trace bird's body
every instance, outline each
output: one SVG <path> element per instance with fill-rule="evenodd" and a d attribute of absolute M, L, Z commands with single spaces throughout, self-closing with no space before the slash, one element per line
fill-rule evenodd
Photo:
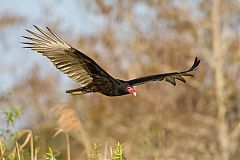
<path fill-rule="evenodd" d="M 68 90 L 65 92 L 70 93 L 73 95 L 86 94 L 84 93 L 98 92 L 104 95 L 109 96 L 120 96 L 122 95 L 129 94 L 129 92 L 126 92 L 125 88 L 128 84 L 125 82 L 124 81 L 120 81 L 116 80 L 115 82 L 109 83 L 102 83 L 96 82 L 96 81 L 84 87 L 79 88 L 71 90 Z"/>
<path fill-rule="evenodd" d="M 56 67 L 70 78 L 76 82 L 80 84 L 81 87 L 72 90 L 68 90 L 65 92 L 75 95 L 84 94 L 94 92 L 98 92 L 103 94 L 107 96 L 119 96 L 128 94 L 132 94 L 136 96 L 136 93 L 133 86 L 142 84 L 146 82 L 153 81 L 160 81 L 164 80 L 171 83 L 171 84 L 176 85 L 175 79 L 177 79 L 183 82 L 186 82 L 183 76 L 194 76 L 188 73 L 195 70 L 201 61 L 196 57 L 193 66 L 189 69 L 185 71 L 181 72 L 174 72 L 154 75 L 138 78 L 132 80 L 126 81 L 114 78 L 110 75 L 104 70 L 92 59 L 83 53 L 77 50 L 69 45 L 65 42 L 51 30 L 47 28 L 52 35 L 49 34 L 39 28 L 34 26 L 42 35 L 33 32 L 29 30 L 25 30 L 35 36 L 35 38 L 28 37 L 24 36 L 23 37 L 32 41 L 31 43 L 27 42 L 22 43 L 29 45 L 23 48 L 29 48 L 40 53 L 49 58 Z"/>

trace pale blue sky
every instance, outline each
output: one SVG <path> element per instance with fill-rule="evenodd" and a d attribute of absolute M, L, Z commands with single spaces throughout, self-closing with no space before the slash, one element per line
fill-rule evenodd
<path fill-rule="evenodd" d="M 18 42 L 24 41 L 21 36 L 27 34 L 25 29 L 35 29 L 31 26 L 34 24 L 40 27 L 48 26 L 57 22 L 59 25 L 59 30 L 66 31 L 70 31 L 68 35 L 64 35 L 64 39 L 65 39 L 69 42 L 74 41 L 73 35 L 90 35 L 95 33 L 104 29 L 104 25 L 106 20 L 105 18 L 97 15 L 93 15 L 91 11 L 95 7 L 85 1 L 71 0 L 67 1 L 61 0 L 44 0 L 40 1 L 26 0 L 21 1 L 15 0 L 10 0 L 6 1 L 0 1 L 0 17 L 8 16 L 10 15 L 22 17 L 26 17 L 28 19 L 19 25 L 10 26 L 10 25 L 4 28 L 0 31 L 0 50 L 1 54 L 0 65 L 0 73 L 1 71 L 0 80 L 0 92 L 5 91 L 9 88 L 16 82 L 21 80 L 29 69 L 36 63 L 41 64 L 43 67 L 42 71 L 47 72 L 51 72 L 55 69 L 47 60 L 32 52 L 28 50 L 22 48 L 22 45 Z M 55 72 L 52 74 L 59 74 L 59 72 Z M 62 79 L 67 79 L 64 75 Z"/>

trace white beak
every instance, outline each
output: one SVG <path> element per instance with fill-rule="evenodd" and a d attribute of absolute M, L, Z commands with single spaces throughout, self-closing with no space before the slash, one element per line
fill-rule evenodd
<path fill-rule="evenodd" d="M 136 96 L 136 92 L 134 92 L 133 95 Z"/>

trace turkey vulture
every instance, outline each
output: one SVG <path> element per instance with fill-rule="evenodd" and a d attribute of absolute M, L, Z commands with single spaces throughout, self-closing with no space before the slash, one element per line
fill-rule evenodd
<path fill-rule="evenodd" d="M 68 90 L 65 92 L 74 95 L 84 94 L 92 92 L 99 92 L 107 96 L 119 96 L 129 94 L 136 96 L 136 92 L 133 87 L 134 86 L 142 84 L 146 82 L 155 81 L 160 81 L 164 80 L 171 83 L 171 84 L 176 85 L 175 79 L 185 82 L 184 76 L 194 76 L 189 72 L 196 70 L 201 60 L 196 57 L 194 62 L 191 68 L 187 70 L 180 72 L 174 72 L 152 75 L 144 77 L 134 79 L 126 81 L 114 78 L 110 75 L 104 70 L 92 59 L 83 53 L 74 48 L 65 42 L 56 34 L 50 29 L 46 27 L 49 32 L 49 34 L 41 29 L 34 25 L 34 26 L 39 32 L 39 34 L 26 29 L 26 31 L 36 37 L 21 36 L 32 41 L 30 42 L 21 42 L 26 45 L 28 45 L 23 48 L 29 48 L 34 51 L 36 51 L 49 58 L 54 65 L 61 71 L 81 86 L 78 89 Z"/>

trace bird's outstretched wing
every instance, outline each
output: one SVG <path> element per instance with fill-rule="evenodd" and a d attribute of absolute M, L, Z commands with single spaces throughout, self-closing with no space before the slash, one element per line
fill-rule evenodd
<path fill-rule="evenodd" d="M 201 60 L 196 57 L 194 62 L 191 68 L 185 71 L 179 72 L 164 73 L 162 74 L 152 75 L 144 77 L 138 78 L 131 80 L 127 81 L 129 84 L 133 86 L 142 84 L 147 82 L 154 81 L 160 81 L 164 80 L 174 85 L 176 85 L 176 79 L 181 81 L 185 83 L 187 81 L 182 77 L 187 76 L 193 76 L 193 75 L 189 73 L 195 70 L 196 70 Z"/>
<path fill-rule="evenodd" d="M 41 29 L 36 26 L 33 26 L 41 33 L 39 34 L 38 34 L 29 30 L 25 30 L 34 36 L 36 37 L 32 37 L 22 36 L 25 38 L 33 42 L 21 42 L 26 45 L 28 45 L 23 48 L 29 48 L 32 50 L 36 51 L 49 58 L 51 61 L 56 67 L 57 68 L 64 73 L 73 80 L 77 82 L 82 86 L 85 86 L 92 82 L 95 78 L 100 78 L 105 80 L 106 81 L 111 81 L 113 78 L 105 71 L 93 60 L 92 59 L 81 52 L 72 47 L 65 42 L 57 35 L 50 29 L 46 27 L 50 33 L 50 34 L 47 33 Z"/>

